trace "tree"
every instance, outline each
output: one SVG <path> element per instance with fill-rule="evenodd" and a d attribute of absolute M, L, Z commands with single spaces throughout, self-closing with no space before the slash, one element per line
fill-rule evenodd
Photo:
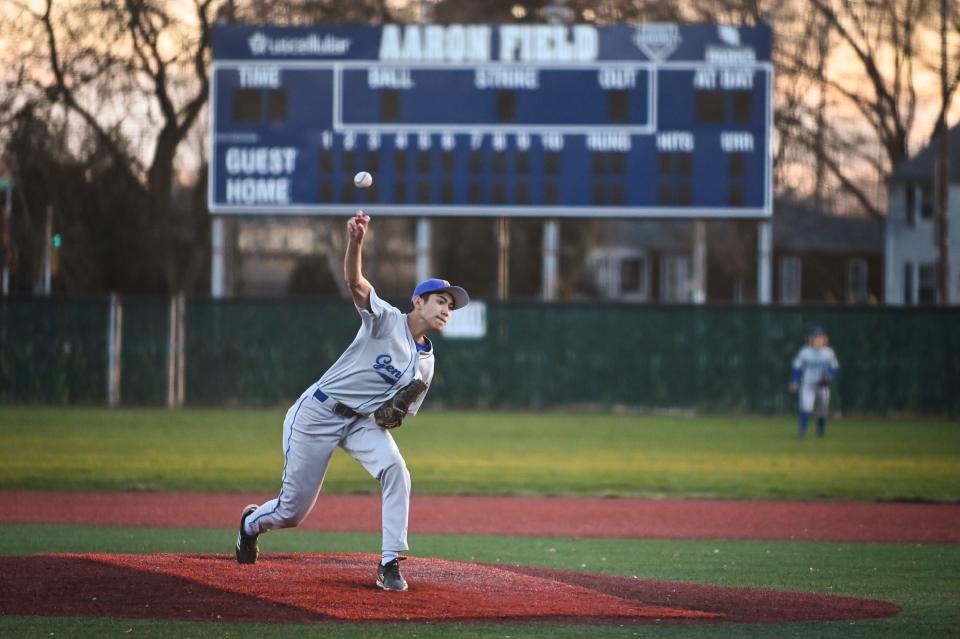
<path fill-rule="evenodd" d="M 825 98 L 817 103 L 798 102 L 792 112 L 781 112 L 781 124 L 788 141 L 812 155 L 845 194 L 852 198 L 856 205 L 876 218 L 884 213 L 884 205 L 876 195 L 876 186 L 890 170 L 909 158 L 912 149 L 930 140 L 936 131 L 937 118 L 920 112 L 920 106 L 941 98 L 937 109 L 944 114 L 951 110 L 960 78 L 960 46 L 955 42 L 947 64 L 945 90 L 940 97 L 927 89 L 932 84 L 929 72 L 940 69 L 937 47 L 926 46 L 935 38 L 939 4 L 934 0 L 889 0 L 884 2 L 864 0 L 808 0 L 812 24 L 817 24 L 829 44 L 821 47 L 795 47 L 779 59 L 781 71 L 800 83 L 818 83 Z M 960 32 L 959 10 L 954 2 L 951 12 L 954 41 Z"/>
<path fill-rule="evenodd" d="M 936 117 L 921 107 L 938 102 L 937 111 L 948 114 L 954 107 L 960 68 L 960 3 L 949 2 L 950 47 L 948 63 L 941 65 L 935 43 L 939 16 L 939 0 L 690 0 L 687 16 L 696 21 L 738 24 L 769 23 L 774 29 L 774 60 L 777 76 L 775 125 L 778 135 L 775 163 L 777 193 L 796 198 L 810 198 L 826 207 L 832 199 L 835 209 L 864 211 L 875 217 L 883 216 L 885 206 L 880 187 L 890 170 L 909 157 L 912 150 L 929 141 L 936 129 Z M 930 90 L 942 65 L 946 68 L 946 90 L 941 97 Z"/>
<path fill-rule="evenodd" d="M 221 4 L 218 17 L 228 21 L 249 24 L 268 24 L 280 26 L 312 25 L 331 22 L 380 24 L 391 19 L 392 15 L 385 0 L 250 0 L 246 1 L 228 0 Z"/>
<path fill-rule="evenodd" d="M 483 23 L 510 22 L 542 22 L 546 19 L 543 11 L 546 6 L 556 3 L 551 0 L 440 0 L 433 3 L 432 19 L 440 23 L 474 22 Z M 570 19 L 574 22 L 593 22 L 599 24 L 625 23 L 645 21 L 679 21 L 683 10 L 674 3 L 659 2 L 652 0 L 643 1 L 605 0 L 570 0 L 561 3 L 570 10 Z"/>
<path fill-rule="evenodd" d="M 104 2 L 88 0 L 66 3 L 46 0 L 34 11 L 35 3 L 18 3 L 12 38 L 19 60 L 20 104 L 48 107 L 49 127 L 60 127 L 67 132 L 57 154 L 64 160 L 71 158 L 80 166 L 109 165 L 114 187 L 130 196 L 119 204 L 109 192 L 99 206 L 119 206 L 129 217 L 145 216 L 146 230 L 133 225 L 130 231 L 146 232 L 147 237 L 118 239 L 143 246 L 147 239 L 150 249 L 140 255 L 141 266 L 153 266 L 161 275 L 164 290 L 179 291 L 193 287 L 204 257 L 195 247 L 203 238 L 183 232 L 188 228 L 203 233 L 205 224 L 192 224 L 193 210 L 176 210 L 174 197 L 178 182 L 178 151 L 204 110 L 209 90 L 207 73 L 213 0 L 167 2 L 143 0 Z M 46 192 L 51 195 L 59 189 L 57 183 L 47 183 Z M 11 163 L 24 163 L 23 151 Z M 42 201 L 32 205 L 43 208 Z"/>

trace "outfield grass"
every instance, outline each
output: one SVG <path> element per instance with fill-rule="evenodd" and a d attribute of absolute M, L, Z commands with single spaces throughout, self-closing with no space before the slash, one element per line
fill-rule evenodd
<path fill-rule="evenodd" d="M 772 417 L 678 417 L 573 413 L 481 412 L 424 412 L 395 433 L 412 473 L 418 494 L 559 494 L 794 499 L 887 499 L 960 500 L 960 425 L 943 421 L 907 419 L 848 419 L 832 421 L 827 439 L 796 440 L 793 419 Z M 276 491 L 282 467 L 280 432 L 284 410 L 112 410 L 96 408 L 20 408 L 0 407 L 0 488 L 141 490 Z M 379 489 L 357 463 L 337 451 L 324 487 L 329 492 L 367 492 Z"/>
<path fill-rule="evenodd" d="M 632 540 L 416 535 L 413 541 L 416 555 L 494 563 L 513 563 L 657 579 L 736 586 L 772 588 L 867 597 L 889 601 L 903 607 L 899 616 L 879 620 L 820 623 L 688 625 L 673 627 L 454 625 L 447 624 L 302 626 L 7 617 L 0 619 L 0 633 L 27 637 L 54 636 L 244 637 L 336 636 L 341 637 L 416 637 L 420 639 L 447 637 L 582 637 L 594 639 L 605 637 L 795 637 L 852 638 L 953 637 L 960 622 L 960 546 L 792 542 Z M 40 552 L 231 552 L 235 530 L 72 527 L 19 525 L 0 527 L 0 554 L 28 554 Z M 322 533 L 297 530 L 272 533 L 262 539 L 263 552 L 369 552 L 379 546 L 379 534 Z"/>
<path fill-rule="evenodd" d="M 426 413 L 395 432 L 409 464 L 417 493 L 638 495 L 703 496 L 734 498 L 960 500 L 960 426 L 942 421 L 848 419 L 832 422 L 828 439 L 795 440 L 793 419 L 486 412 Z M 503 638 L 764 637 L 884 638 L 954 636 L 960 624 L 960 546 L 794 542 L 637 540 L 421 535 L 413 533 L 413 554 L 457 560 L 512 563 L 719 585 L 778 588 L 884 599 L 904 608 L 898 616 L 884 620 L 820 623 L 597 627 L 582 626 L 407 624 L 289 626 L 101 619 L 0 617 L 0 636 L 279 637 Z M 25 408 L 0 407 L 0 489 L 161 489 L 271 492 L 276 489 L 282 467 L 279 424 L 285 410 L 133 410 Z M 231 552 L 235 531 L 0 524 L 0 555 L 54 552 Z M 273 532 L 262 539 L 263 552 L 376 552 L 379 534 L 294 531 Z M 336 454 L 324 489 L 335 492 L 376 491 L 378 487 L 347 455 Z"/>

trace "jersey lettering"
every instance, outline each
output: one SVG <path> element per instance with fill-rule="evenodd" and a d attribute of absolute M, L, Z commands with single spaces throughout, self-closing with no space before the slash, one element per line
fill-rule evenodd
<path fill-rule="evenodd" d="M 392 365 L 392 357 L 387 354 L 379 354 L 376 358 L 373 368 L 382 379 L 391 384 L 400 379 L 402 372 Z"/>

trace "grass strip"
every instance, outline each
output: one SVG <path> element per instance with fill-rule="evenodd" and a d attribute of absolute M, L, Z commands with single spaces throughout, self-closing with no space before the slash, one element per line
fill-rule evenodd
<path fill-rule="evenodd" d="M 485 494 L 666 496 L 753 499 L 819 499 L 960 501 L 960 427 L 944 421 L 851 419 L 833 421 L 827 439 L 796 440 L 792 419 L 773 417 L 693 417 L 576 413 L 426 412 L 395 432 L 420 494 Z M 280 421 L 284 410 L 197 410 L 66 408 L 6 408 L 0 409 L 0 489 L 250 491 L 276 491 L 284 460 L 280 448 Z M 379 487 L 356 462 L 337 450 L 324 489 L 336 493 L 373 492 Z"/>

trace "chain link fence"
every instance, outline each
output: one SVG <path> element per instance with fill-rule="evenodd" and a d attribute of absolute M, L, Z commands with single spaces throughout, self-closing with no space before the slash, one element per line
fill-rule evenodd
<path fill-rule="evenodd" d="M 726 412 L 793 413 L 796 399 L 787 391 L 791 361 L 811 326 L 822 325 L 828 333 L 841 364 L 832 408 L 845 413 L 960 415 L 960 309 L 904 308 L 652 306 L 599 304 L 488 303 L 486 336 L 472 340 L 434 336 L 438 363 L 430 404 L 444 407 L 542 409 L 574 406 L 603 409 L 672 409 Z M 191 406 L 255 406 L 288 404 L 337 359 L 356 334 L 360 323 L 353 306 L 340 300 L 187 300 L 182 314 L 171 313 L 172 300 L 119 297 L 119 358 L 107 356 L 112 339 L 110 299 L 58 299 L 8 298 L 0 301 L 0 401 L 8 403 L 101 404 L 109 402 L 109 379 L 119 379 L 118 403 L 129 405 L 175 405 L 181 400 Z M 172 339 L 171 323 L 182 317 L 182 340 Z"/>

